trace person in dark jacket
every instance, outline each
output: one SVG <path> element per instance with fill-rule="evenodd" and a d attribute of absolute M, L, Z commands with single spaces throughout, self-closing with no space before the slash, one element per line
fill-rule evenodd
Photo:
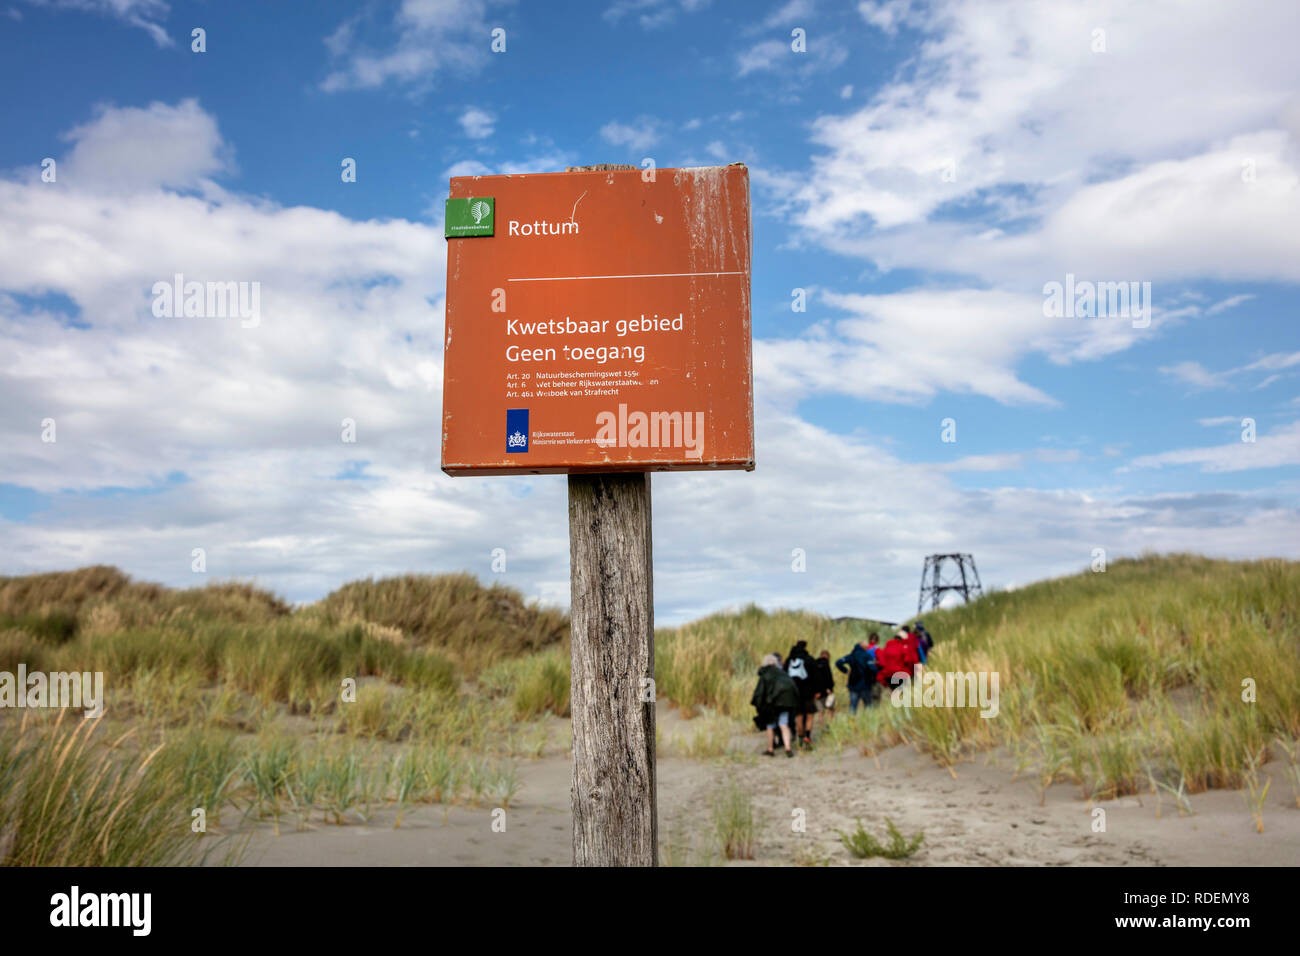
<path fill-rule="evenodd" d="M 912 652 L 917 658 L 920 664 L 926 664 L 926 648 L 922 639 L 915 626 L 909 627 L 904 626 L 903 631 L 907 634 L 905 638 Z"/>
<path fill-rule="evenodd" d="M 811 747 L 812 719 L 816 712 L 815 699 L 817 682 L 814 673 L 814 658 L 808 653 L 806 640 L 799 640 L 790 650 L 785 665 L 786 672 L 792 678 L 799 693 L 800 704 L 795 716 L 795 734 L 803 746 Z"/>
<path fill-rule="evenodd" d="M 817 712 L 824 715 L 823 722 L 833 717 L 835 701 L 834 692 L 834 680 L 829 650 L 822 650 L 817 658 L 813 661 L 816 689 L 814 700 Z"/>
<path fill-rule="evenodd" d="M 918 620 L 913 626 L 913 629 L 920 639 L 920 644 L 927 657 L 929 652 L 934 647 L 934 641 L 932 636 L 924 626 L 922 621 Z M 922 662 L 925 663 L 924 657 Z"/>
<path fill-rule="evenodd" d="M 850 652 L 835 662 L 836 669 L 848 675 L 848 684 L 851 712 L 855 713 L 860 702 L 867 706 L 872 706 L 874 702 L 874 684 L 876 676 L 876 662 L 872 647 L 864 640 L 858 643 Z"/>
<path fill-rule="evenodd" d="M 765 728 L 767 736 L 766 756 L 774 756 L 774 733 L 779 726 L 784 749 L 788 757 L 792 757 L 790 715 L 801 706 L 799 694 L 794 682 L 778 664 L 779 658 L 777 654 L 770 654 L 763 659 L 763 665 L 758 672 L 758 680 L 751 701 L 758 714 L 757 722 Z"/>

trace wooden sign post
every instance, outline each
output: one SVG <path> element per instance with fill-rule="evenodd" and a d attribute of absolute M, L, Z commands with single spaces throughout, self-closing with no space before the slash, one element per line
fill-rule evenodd
<path fill-rule="evenodd" d="M 747 169 L 735 166 L 655 171 L 613 166 L 571 168 L 566 173 L 454 178 L 447 204 L 448 276 L 444 362 L 442 469 L 451 475 L 568 473 L 571 589 L 572 791 L 574 865 L 657 865 L 651 471 L 754 468 L 750 302 L 750 220 Z"/>
<path fill-rule="evenodd" d="M 655 747 L 653 580 L 650 473 L 630 474 L 572 475 L 568 478 L 571 588 L 571 665 L 573 865 L 657 865 L 658 834 Z"/>

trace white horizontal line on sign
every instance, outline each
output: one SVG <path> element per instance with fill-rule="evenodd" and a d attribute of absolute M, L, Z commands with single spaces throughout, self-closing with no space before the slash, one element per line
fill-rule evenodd
<path fill-rule="evenodd" d="M 741 275 L 745 273 L 738 271 L 730 272 L 704 272 L 660 274 L 607 275 L 585 276 L 518 278 L 513 278 L 506 280 L 510 282 L 557 281 L 595 279 L 615 279 L 638 278 L 713 276 Z"/>

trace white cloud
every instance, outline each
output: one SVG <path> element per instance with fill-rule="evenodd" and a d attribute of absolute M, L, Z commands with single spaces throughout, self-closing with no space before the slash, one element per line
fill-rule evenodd
<path fill-rule="evenodd" d="M 1267 434 L 1258 435 L 1254 442 L 1238 441 L 1213 447 L 1177 450 L 1135 458 L 1130 464 L 1130 468 L 1157 468 L 1169 465 L 1200 465 L 1201 472 L 1214 473 L 1234 472 L 1255 469 L 1300 465 L 1300 420 L 1278 428 Z"/>
<path fill-rule="evenodd" d="M 807 80 L 814 74 L 834 69 L 844 63 L 848 57 L 848 49 L 833 33 L 813 32 L 804 35 L 805 48 L 797 52 L 793 47 L 794 40 L 792 34 L 780 40 L 767 40 L 756 43 L 736 55 L 737 78 L 741 78 L 755 73 L 773 71 L 787 84 L 796 84 Z"/>
<path fill-rule="evenodd" d="M 911 13 L 911 0 L 883 0 L 879 3 L 874 0 L 863 0 L 858 6 L 859 13 L 868 24 L 891 36 L 897 33 L 898 27 L 909 20 Z"/>
<path fill-rule="evenodd" d="M 1038 449 L 1029 455 L 1013 451 L 1005 451 L 980 455 L 971 455 L 935 466 L 940 471 L 1021 471 L 1027 458 L 1048 464 L 1072 464 L 1083 458 L 1078 449 Z"/>
<path fill-rule="evenodd" d="M 1159 371 L 1182 382 L 1201 388 L 1217 388 L 1230 387 L 1233 383 L 1233 377 L 1256 371 L 1280 371 L 1300 367 L 1300 352 L 1288 353 L 1272 353 L 1246 365 L 1219 372 L 1212 372 L 1196 361 L 1185 361 L 1174 365 L 1161 367 Z M 1280 379 L 1282 375 L 1272 375 L 1255 384 L 1254 389 L 1262 388 Z"/>
<path fill-rule="evenodd" d="M 737 57 L 738 76 L 743 77 L 755 72 L 773 70 L 791 50 L 787 43 L 781 41 L 769 40 L 757 43 L 741 53 Z"/>
<path fill-rule="evenodd" d="M 918 290 L 878 295 L 855 295 L 823 291 L 819 300 L 854 317 L 829 324 L 817 324 L 801 338 L 756 342 L 755 363 L 770 370 L 769 382 L 791 401 L 810 393 L 836 393 L 880 402 L 922 404 L 944 391 L 980 395 L 1008 404 L 1057 404 L 1049 394 L 1017 377 L 1016 365 L 1028 356 L 1039 355 L 1058 365 L 1093 360 L 1128 347 L 1139 333 L 1126 318 L 1057 319 L 1044 317 L 1042 296 L 978 289 Z"/>
<path fill-rule="evenodd" d="M 492 113 L 476 107 L 470 107 L 459 117 L 458 121 L 469 138 L 480 139 L 489 137 L 493 134 L 496 118 Z"/>
<path fill-rule="evenodd" d="M 570 165 L 575 165 L 575 154 L 562 150 L 535 153 L 521 159 L 504 160 L 491 167 L 477 160 L 462 160 L 447 168 L 439 178 L 444 180 L 460 176 L 501 175 L 511 175 L 562 171 Z M 437 204 L 437 213 L 441 214 L 442 205 L 440 200 Z"/>
<path fill-rule="evenodd" d="M 772 11 L 762 22 L 762 28 L 772 28 L 788 25 L 802 25 L 806 27 L 807 23 L 800 23 L 811 17 L 814 12 L 814 5 L 813 0 L 789 0 Z"/>
<path fill-rule="evenodd" d="M 5 481 L 53 496 L 52 509 L 21 522 L 1 520 L 3 574 L 107 561 L 147 579 L 191 585 L 190 550 L 205 547 L 212 577 L 251 576 L 295 599 L 313 598 L 345 580 L 373 574 L 469 569 L 485 576 L 492 547 L 505 546 L 512 557 L 506 583 L 560 604 L 567 600 L 567 526 L 563 478 L 448 479 L 437 470 L 445 243 L 436 227 L 409 221 L 357 221 L 320 209 L 284 206 L 218 189 L 206 178 L 229 167 L 215 121 L 193 105 L 107 112 L 76 133 L 57 189 L 30 179 L 0 179 L 0 443 L 5 449 Z M 1300 514 L 1255 495 L 1126 498 L 1114 489 L 960 488 L 951 464 L 909 464 L 871 438 L 833 433 L 799 418 L 792 403 L 812 391 L 854 388 L 865 397 L 921 402 L 944 388 L 1039 404 L 1050 399 L 1010 371 L 1018 356 L 1034 353 L 1067 362 L 1088 351 L 1096 330 L 1045 321 L 1039 294 L 960 290 L 879 296 L 827 296 L 822 302 L 848 317 L 793 341 L 756 340 L 758 467 L 754 473 L 656 475 L 656 618 L 666 624 L 744 600 L 898 619 L 915 607 L 916 576 L 927 552 L 973 550 L 987 586 L 1081 569 L 1099 541 L 1115 556 L 1155 546 L 1239 557 L 1295 553 Z M 212 319 L 156 319 L 149 310 L 151 285 L 178 272 L 197 279 L 261 281 L 263 322 L 256 330 Z M 64 173 L 98 156 L 147 169 L 126 193 Z M 159 137 L 205 129 L 209 148 L 151 162 Z M 73 329 L 51 304 L 2 293 L 66 295 L 80 311 Z M 106 500 L 71 493 L 112 487 L 153 490 Z M 809 573 L 789 572 L 793 547 L 807 549 Z M 39 422 L 57 420 L 58 442 L 41 443 Z M 357 443 L 339 441 L 345 416 L 357 422 Z M 562 169 L 558 153 L 522 161 Z M 334 480 L 362 470 L 368 480 Z"/>
<path fill-rule="evenodd" d="M 1255 298 L 1255 294 L 1240 294 L 1229 297 L 1208 307 L 1204 313 L 1208 316 L 1214 315 L 1234 308 L 1240 304 Z"/>
<path fill-rule="evenodd" d="M 797 195 L 798 222 L 830 248 L 872 259 L 883 268 L 933 268 L 933 262 L 993 282 L 1072 271 L 1101 278 L 1153 280 L 1173 276 L 1268 278 L 1300 278 L 1300 237 L 1291 225 L 1300 215 L 1300 191 L 1288 126 L 1296 90 L 1289 37 L 1300 28 L 1300 8 L 1280 1 L 1194 7 L 1161 2 L 1112 8 L 1101 4 L 1007 5 L 948 0 L 934 4 L 915 24 L 929 35 L 914 65 L 856 112 L 820 117 L 813 125 L 814 142 L 821 147 Z M 932 216 L 959 201 L 980 212 L 978 227 Z M 1108 30 L 1108 52 L 1091 53 L 1091 31 L 1100 23 Z M 1020 223 L 1016 229 L 990 230 L 990 221 Z M 1251 160 L 1254 180 L 1243 181 L 1244 161 Z M 943 175 L 951 159 L 956 177 Z"/>
<path fill-rule="evenodd" d="M 1213 373 L 1206 369 L 1199 362 L 1189 360 L 1169 366 L 1163 366 L 1159 368 L 1160 372 L 1186 384 L 1201 388 L 1215 388 L 1224 387 L 1229 384 L 1227 376 L 1222 373 Z"/>
<path fill-rule="evenodd" d="M 440 179 L 447 179 L 466 176 L 481 176 L 494 174 L 495 170 L 478 160 L 462 160 L 455 163 L 444 171 Z"/>
<path fill-rule="evenodd" d="M 1078 449 L 1064 449 L 1042 448 L 1035 451 L 1035 458 L 1040 462 L 1051 464 L 1066 464 L 1078 462 L 1083 457 Z"/>
<path fill-rule="evenodd" d="M 1300 365 L 1300 351 L 1290 353 L 1273 353 L 1243 367 L 1242 371 L 1263 369 L 1274 370 L 1292 368 Z"/>
<path fill-rule="evenodd" d="M 90 12 L 112 17 L 144 30 L 159 47 L 169 47 L 174 45 L 174 41 L 158 21 L 166 19 L 170 12 L 170 5 L 164 0 L 26 0 L 32 5 Z M 11 6 L 9 15 L 16 20 L 22 20 L 21 13 Z"/>
<path fill-rule="evenodd" d="M 1022 455 L 1015 453 L 990 454 L 966 456 L 949 463 L 938 466 L 939 470 L 946 472 L 962 471 L 979 472 L 1018 470 L 1022 468 L 1024 463 Z"/>
<path fill-rule="evenodd" d="M 358 28 L 364 18 L 358 15 L 344 22 L 324 41 L 333 59 L 340 61 L 320 84 L 327 93 L 355 89 L 375 89 L 391 82 L 408 85 L 427 84 L 436 73 L 450 70 L 477 71 L 489 58 L 490 28 L 486 18 L 488 0 L 402 0 L 388 30 L 396 39 L 380 44 L 367 44 L 360 39 Z"/>
<path fill-rule="evenodd" d="M 656 117 L 641 116 L 631 123 L 611 121 L 600 128 L 600 137 L 614 146 L 623 146 L 636 153 L 644 152 L 659 141 L 662 124 Z"/>
<path fill-rule="evenodd" d="M 210 185 L 210 177 L 232 169 L 231 151 L 223 146 L 215 121 L 194 99 L 184 100 L 174 106 L 156 102 L 145 108 L 100 106 L 93 121 L 68 131 L 62 138 L 75 144 L 59 169 L 59 182 L 77 189 L 93 189 L 103 192 L 125 192 L 162 187 L 177 189 L 196 189 Z M 141 142 L 150 142 L 149 149 L 140 149 Z"/>
<path fill-rule="evenodd" d="M 966 363 L 968 340 L 937 319 L 924 349 L 908 345 L 905 334 L 875 341 L 892 323 L 874 318 L 867 348 L 849 341 L 796 342 L 777 360 L 790 371 L 790 395 L 844 381 L 847 393 L 923 401 L 929 396 L 913 384 L 884 389 L 850 374 L 860 361 L 884 377 L 900 362 L 925 361 L 932 380 L 1008 402 L 1051 400 L 1018 378 L 1017 362 L 1036 352 L 1055 362 L 1085 361 L 1120 352 L 1191 316 L 1219 314 L 1248 300 L 1234 295 L 1206 308 L 1178 292 L 1177 282 L 1208 279 L 1300 282 L 1300 110 L 1288 37 L 1300 29 L 1300 10 L 1289 4 L 1259 0 L 1243 11 L 1221 7 L 1191 9 L 1163 2 L 1117 8 L 1102 4 L 991 5 L 967 0 L 938 0 L 921 14 L 906 3 L 860 4 L 864 19 L 890 34 L 904 25 L 927 34 L 918 56 L 858 110 L 814 119 L 811 138 L 819 150 L 804 171 L 755 170 L 753 181 L 774 209 L 802 227 L 802 240 L 869 261 L 880 271 L 908 270 L 969 278 L 967 284 L 1021 303 L 1017 318 L 1000 309 L 973 367 Z M 1146 331 L 1114 318 L 1046 325 L 1031 321 L 1026 293 L 1069 274 L 1097 282 L 1151 282 L 1154 320 Z M 1167 365 L 1164 373 L 1199 387 L 1223 387 L 1267 366 L 1212 372 L 1194 362 Z M 1092 29 L 1107 29 L 1108 52 L 1091 53 Z"/>
<path fill-rule="evenodd" d="M 57 291 L 76 304 L 80 328 L 69 328 L 48 312 L 31 315 L 7 298 L 0 321 L 4 418 L 7 480 L 45 491 L 148 484 L 176 468 L 219 483 L 221 472 L 256 485 L 251 472 L 301 451 L 307 471 L 336 471 L 330 463 L 365 451 L 319 444 L 322 429 L 337 435 L 337 420 L 349 414 L 378 434 L 422 421 L 431 392 L 436 402 L 440 311 L 443 240 L 432 227 L 411 222 L 354 222 L 329 211 L 272 204 L 234 195 L 187 196 L 168 190 L 170 175 L 151 190 L 139 181 L 131 195 L 103 191 L 61 174 L 58 189 L 36 181 L 0 180 L 0 289 L 35 296 Z M 237 320 L 156 318 L 151 312 L 152 286 L 177 274 L 201 281 L 258 281 L 261 288 L 261 325 L 243 330 Z M 109 110 L 80 130 L 73 154 L 85 143 L 111 143 L 114 158 L 149 163 L 160 142 L 193 129 L 194 116 L 183 104 L 139 125 L 129 110 Z M 32 442 L 29 416 L 58 420 L 58 443 Z M 190 171 L 215 165 L 218 145 L 208 163 L 181 164 Z M 407 334 L 425 351 L 422 356 L 404 341 Z M 122 131 L 135 130 L 134 151 Z"/>
<path fill-rule="evenodd" d="M 635 15 L 637 22 L 643 29 L 652 30 L 666 26 L 674 21 L 679 10 L 689 14 L 702 9 L 708 4 L 708 0 L 682 0 L 675 4 L 670 0 L 617 0 L 602 13 L 602 18 L 615 25 L 627 17 Z"/>
<path fill-rule="evenodd" d="M 718 607 L 719 575 L 727 581 L 724 592 L 736 604 L 759 594 L 764 606 L 806 606 L 831 614 L 878 615 L 894 620 L 915 610 L 916 580 L 926 554 L 957 550 L 973 552 L 986 587 L 1082 570 L 1100 541 L 1111 554 L 1135 555 L 1150 547 L 1241 557 L 1295 553 L 1300 513 L 1252 495 L 1126 497 L 1112 488 L 1042 490 L 1011 485 L 973 490 L 960 488 L 949 478 L 950 466 L 909 464 L 872 441 L 830 433 L 760 400 L 755 428 L 762 437 L 756 471 L 750 474 L 656 476 L 656 542 L 670 542 L 656 556 L 657 615 L 669 620 L 695 617 Z M 806 550 L 808 573 L 790 574 L 790 553 L 795 546 Z M 751 515 L 744 523 L 706 516 Z M 1014 466 L 1013 459 L 993 459 L 986 464 Z M 979 465 L 982 456 L 971 456 L 967 464 Z"/>

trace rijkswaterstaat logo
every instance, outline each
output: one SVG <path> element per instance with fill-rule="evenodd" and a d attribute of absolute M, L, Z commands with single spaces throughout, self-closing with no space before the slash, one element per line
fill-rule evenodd
<path fill-rule="evenodd" d="M 507 453 L 514 453 L 527 452 L 529 448 L 529 409 L 507 409 L 506 432 L 507 436 L 506 449 Z"/>

